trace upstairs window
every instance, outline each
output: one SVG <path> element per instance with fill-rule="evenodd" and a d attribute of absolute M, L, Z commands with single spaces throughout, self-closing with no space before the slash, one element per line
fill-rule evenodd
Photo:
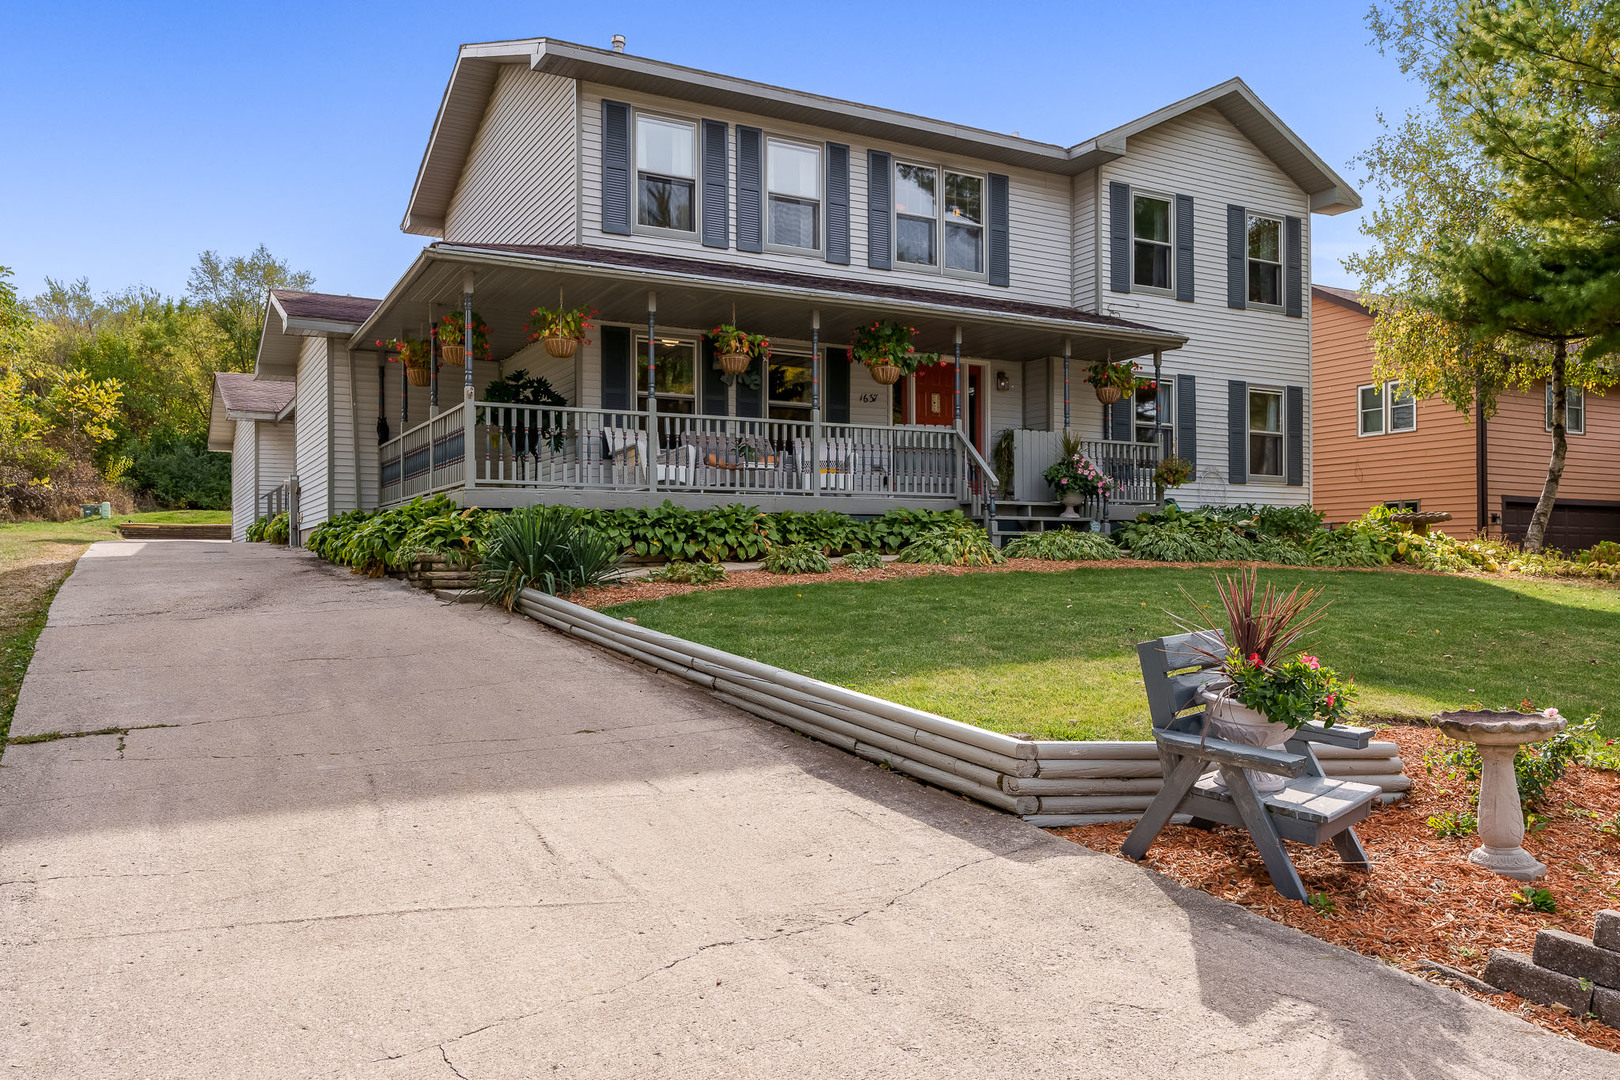
<path fill-rule="evenodd" d="M 932 168 L 898 162 L 895 167 L 896 255 L 897 262 L 928 267 L 937 266 L 938 172 Z"/>
<path fill-rule="evenodd" d="M 1389 431 L 1393 433 L 1416 430 L 1415 397 L 1399 383 L 1393 381 L 1386 384 L 1386 396 L 1389 402 Z"/>
<path fill-rule="evenodd" d="M 1283 450 L 1282 395 L 1279 391 L 1249 390 L 1249 473 L 1254 476 L 1280 479 L 1283 475 Z"/>
<path fill-rule="evenodd" d="M 637 223 L 643 227 L 689 233 L 695 232 L 696 124 L 642 115 L 635 117 L 635 165 L 637 176 Z"/>
<path fill-rule="evenodd" d="M 1358 387 L 1358 434 L 1362 436 L 1415 431 L 1416 427 L 1416 398 L 1397 381 L 1390 381 L 1381 386 L 1376 384 Z"/>
<path fill-rule="evenodd" d="M 1385 430 L 1384 399 L 1377 384 L 1358 387 L 1358 410 L 1359 418 L 1358 433 L 1363 436 L 1382 434 Z"/>
<path fill-rule="evenodd" d="M 1133 220 L 1133 286 L 1167 290 L 1172 288 L 1171 204 L 1169 199 L 1150 195 L 1134 195 Z"/>
<path fill-rule="evenodd" d="M 1249 214 L 1247 221 L 1248 271 L 1248 302 L 1252 304 L 1282 308 L 1281 220 Z"/>
<path fill-rule="evenodd" d="M 979 275 L 984 272 L 984 177 L 945 171 L 945 213 L 944 218 L 946 265 L 948 269 Z"/>
<path fill-rule="evenodd" d="M 1584 392 L 1580 387 L 1567 386 L 1566 391 L 1566 433 L 1571 434 L 1584 434 Z M 1553 418 L 1553 393 L 1550 383 L 1546 386 L 1546 430 L 1551 431 Z"/>
<path fill-rule="evenodd" d="M 768 202 L 768 243 L 774 246 L 818 251 L 821 244 L 821 196 L 822 178 L 821 151 L 818 147 L 768 138 L 766 153 L 766 167 Z"/>

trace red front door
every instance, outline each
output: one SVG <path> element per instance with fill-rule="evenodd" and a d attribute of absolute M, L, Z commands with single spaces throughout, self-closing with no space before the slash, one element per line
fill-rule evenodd
<path fill-rule="evenodd" d="M 943 363 L 918 369 L 914 377 L 914 423 L 922 425 L 952 426 L 955 421 L 955 405 L 954 400 L 956 371 L 953 363 Z"/>

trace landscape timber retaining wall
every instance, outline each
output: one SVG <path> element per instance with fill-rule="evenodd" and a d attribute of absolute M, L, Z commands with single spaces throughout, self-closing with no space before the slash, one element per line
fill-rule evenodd
<path fill-rule="evenodd" d="M 516 607 L 524 614 L 545 625 L 698 684 L 738 708 L 932 784 L 971 797 L 1042 826 L 1085 824 L 1140 816 L 1162 784 L 1162 766 L 1153 742 L 1022 740 L 901 705 L 630 623 L 534 590 L 522 590 Z M 1394 742 L 1374 742 L 1362 751 L 1318 744 L 1314 748 L 1327 774 L 1379 785 L 1390 802 L 1411 787 Z"/>

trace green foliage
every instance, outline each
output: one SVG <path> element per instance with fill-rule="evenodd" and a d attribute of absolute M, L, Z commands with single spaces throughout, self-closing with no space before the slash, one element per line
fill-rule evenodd
<path fill-rule="evenodd" d="M 1527 907 L 1539 912 L 1551 914 L 1558 912 L 1555 898 L 1549 889 L 1533 887 L 1527 885 L 1511 894 L 1510 899 L 1516 906 Z"/>
<path fill-rule="evenodd" d="M 263 542 L 266 536 L 269 520 L 267 516 L 261 515 L 245 530 L 245 540 L 250 543 Z"/>
<path fill-rule="evenodd" d="M 270 289 L 309 290 L 314 284 L 314 277 L 306 272 L 292 271 L 285 260 L 278 260 L 261 244 L 247 256 L 223 257 L 211 250 L 201 254 L 188 279 L 187 294 L 194 305 L 205 313 L 223 340 L 219 370 L 252 371 L 261 333 L 267 294 Z"/>
<path fill-rule="evenodd" d="M 728 580 L 728 573 L 719 562 L 705 562 L 671 561 L 648 575 L 648 580 L 679 584 L 704 585 L 719 583 Z"/>
<path fill-rule="evenodd" d="M 869 365 L 894 365 L 905 375 L 913 374 L 919 367 L 931 366 L 942 362 L 938 353 L 917 353 L 911 339 L 920 331 L 891 321 L 859 327 L 853 335 L 850 352 L 851 362 Z"/>
<path fill-rule="evenodd" d="M 1168 489 L 1183 485 L 1192 479 L 1195 471 L 1193 463 L 1185 457 L 1172 455 L 1163 459 L 1157 466 L 1153 475 L 1153 482 L 1161 488 Z"/>
<path fill-rule="evenodd" d="M 810 544 L 829 554 L 858 549 L 864 546 L 864 526 L 852 517 L 830 510 L 811 512 L 784 511 L 766 515 L 764 521 L 765 533 L 771 544 Z"/>
<path fill-rule="evenodd" d="M 290 528 L 289 515 L 285 512 L 281 512 L 270 518 L 265 529 L 264 538 L 265 542 L 284 545 L 288 543 L 290 536 Z"/>
<path fill-rule="evenodd" d="M 1465 812 L 1448 812 L 1428 817 L 1426 824 L 1441 837 L 1456 838 L 1466 837 L 1475 833 L 1477 829 L 1477 818 L 1474 813 Z"/>
<path fill-rule="evenodd" d="M 209 452 L 196 442 L 184 441 L 159 449 L 136 444 L 137 454 L 128 471 L 129 479 L 136 489 L 148 493 L 159 505 L 174 509 L 229 509 L 231 504 L 231 471 L 229 455 Z"/>
<path fill-rule="evenodd" d="M 1550 789 L 1575 764 L 1591 753 L 1597 743 L 1595 736 L 1597 721 L 1595 715 L 1580 723 L 1572 724 L 1542 743 L 1520 746 L 1516 752 L 1514 762 L 1519 794 L 1527 819 L 1532 810 L 1544 808 Z M 1482 774 L 1483 764 L 1477 744 L 1447 740 L 1428 751 L 1424 758 L 1427 771 L 1458 776 L 1474 786 L 1473 798 L 1477 805 L 1477 786 Z"/>
<path fill-rule="evenodd" d="M 940 522 L 920 535 L 898 553 L 897 561 L 907 563 L 965 566 L 990 566 L 1005 562 L 1005 558 L 991 543 L 986 531 L 959 515 L 954 519 Z"/>
<path fill-rule="evenodd" d="M 852 551 L 841 559 L 841 566 L 847 569 L 858 571 L 880 568 L 883 564 L 882 556 L 878 552 L 868 549 Z"/>
<path fill-rule="evenodd" d="M 1323 529 L 1323 515 L 1310 506 L 1278 506 L 1249 503 L 1207 507 L 1201 511 L 1214 519 L 1225 523 L 1252 539 L 1276 538 L 1304 544 Z"/>
<path fill-rule="evenodd" d="M 666 500 L 661 506 L 610 510 L 592 509 L 581 512 L 580 522 L 603 533 L 626 553 L 677 560 L 749 561 L 762 557 L 768 545 L 762 514 L 757 507 L 735 504 L 699 511 L 685 509 Z"/>
<path fill-rule="evenodd" d="M 1132 558 L 1170 562 L 1194 562 L 1254 560 L 1258 557 L 1255 544 L 1234 524 L 1202 511 L 1185 511 L 1169 505 L 1163 512 L 1143 514 L 1123 527 L 1118 534 L 1119 540 L 1129 551 Z"/>
<path fill-rule="evenodd" d="M 1322 892 L 1316 892 L 1308 895 L 1307 902 L 1312 911 L 1321 916 L 1328 917 L 1338 913 L 1336 902 L 1329 894 Z"/>
<path fill-rule="evenodd" d="M 483 390 L 482 400 L 494 403 L 525 404 L 558 407 L 566 407 L 567 401 L 544 377 L 530 376 L 526 369 L 519 369 L 489 383 Z"/>
<path fill-rule="evenodd" d="M 769 573 L 787 575 L 828 573 L 832 568 L 831 562 L 821 548 L 809 543 L 792 544 L 773 544 L 767 552 L 763 561 L 763 569 Z"/>
<path fill-rule="evenodd" d="M 1374 567 L 1387 565 L 1394 559 L 1396 548 L 1393 527 L 1371 522 L 1363 518 L 1330 530 L 1317 531 L 1305 544 L 1305 550 L 1312 565 L 1328 567 Z"/>
<path fill-rule="evenodd" d="M 1221 670 L 1232 682 L 1231 697 L 1244 706 L 1264 714 L 1272 722 L 1295 728 L 1312 721 L 1320 721 L 1328 727 L 1347 719 L 1354 690 L 1330 669 L 1321 666 L 1316 657 L 1304 654 L 1279 662 L 1261 663 L 1257 654 L 1232 653 L 1225 661 Z"/>
<path fill-rule="evenodd" d="M 342 527 L 339 535 L 322 544 L 331 560 L 370 576 L 382 576 L 390 566 L 396 565 L 398 553 L 407 537 L 421 522 L 455 513 L 457 508 L 443 494 L 429 499 L 418 498 L 405 506 L 353 520 L 351 524 Z"/>
<path fill-rule="evenodd" d="M 967 520 L 959 511 L 938 511 L 898 508 L 864 524 L 861 545 L 886 554 L 894 554 L 926 533 L 939 526 L 954 526 L 957 522 Z"/>
<path fill-rule="evenodd" d="M 389 566 L 403 567 L 413 560 L 436 555 L 459 565 L 471 565 L 477 562 L 480 547 L 498 513 L 476 508 L 467 508 L 427 518 L 416 523 L 403 537 L 396 548 L 388 554 Z"/>
<path fill-rule="evenodd" d="M 1062 456 L 1042 473 L 1043 477 L 1058 498 L 1076 493 L 1089 497 L 1100 494 L 1105 496 L 1112 492 L 1116 482 L 1100 470 L 1083 454 L 1077 451 Z"/>
<path fill-rule="evenodd" d="M 374 515 L 363 510 L 352 510 L 327 519 L 311 531 L 304 543 L 305 549 L 328 561 L 339 562 L 338 550 L 351 534 Z"/>
<path fill-rule="evenodd" d="M 1006 558 L 1027 558 L 1056 561 L 1097 561 L 1119 559 L 1121 555 L 1118 547 L 1100 533 L 1062 528 L 1021 535 L 1009 541 L 1002 550 Z"/>
<path fill-rule="evenodd" d="M 518 509 L 495 519 L 484 544 L 478 587 L 487 600 L 511 612 L 522 589 L 535 589 L 558 596 L 613 580 L 623 557 L 614 542 L 595 529 L 580 524 L 575 513 L 567 507 L 536 506 Z"/>

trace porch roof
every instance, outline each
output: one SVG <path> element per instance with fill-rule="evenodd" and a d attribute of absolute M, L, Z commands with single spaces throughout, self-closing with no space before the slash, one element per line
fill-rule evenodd
<path fill-rule="evenodd" d="M 1117 361 L 1181 347 L 1186 336 L 1139 323 L 1055 305 L 767 269 L 754 266 L 579 246 L 471 245 L 439 242 L 426 249 L 351 339 L 351 349 L 374 349 L 377 338 L 420 336 L 430 317 L 460 307 L 464 273 L 474 272 L 474 305 L 488 325 L 491 348 L 497 359 L 513 354 L 530 343 L 524 325 L 536 304 L 549 305 L 561 289 L 567 302 L 596 308 L 598 321 L 646 324 L 648 290 L 656 291 L 659 325 L 701 330 L 730 320 L 734 304 L 738 321 L 751 331 L 786 340 L 809 340 L 811 309 L 820 309 L 822 343 L 835 347 L 847 343 L 857 327 L 882 318 L 899 318 L 919 328 L 918 349 L 950 354 L 956 327 L 963 331 L 963 355 L 1012 362 L 1061 355 L 1066 338 L 1077 361 L 1086 362 L 1111 354 Z"/>

